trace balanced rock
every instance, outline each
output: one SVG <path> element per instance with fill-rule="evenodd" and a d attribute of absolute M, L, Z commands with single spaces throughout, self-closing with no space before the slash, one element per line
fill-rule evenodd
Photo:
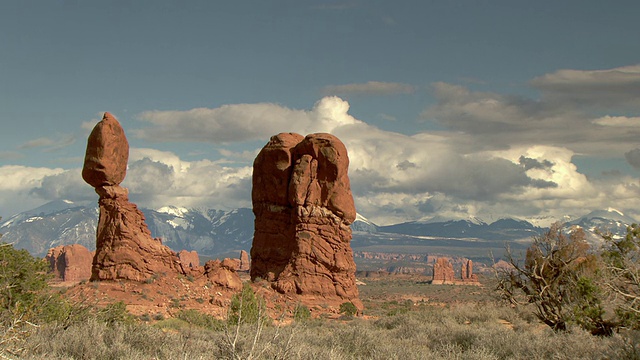
<path fill-rule="evenodd" d="M 74 244 L 70 245 L 63 245 L 49 249 L 45 259 L 49 264 L 50 270 L 55 279 L 63 281 L 78 281 L 89 280 L 91 276 L 92 261 L 94 254 L 85 247 L 79 244 Z"/>
<path fill-rule="evenodd" d="M 282 133 L 271 138 L 254 161 L 252 199 L 254 213 L 256 217 L 254 239 L 251 251 L 251 267 L 250 274 L 252 279 L 261 278 L 270 281 L 273 288 L 284 294 L 297 294 L 347 300 L 362 308 L 355 279 L 355 263 L 350 245 L 351 233 L 350 224 L 355 220 L 356 214 L 348 176 L 349 161 L 346 147 L 336 136 L 322 133 L 309 135 L 304 138 L 300 134 Z"/>
<path fill-rule="evenodd" d="M 105 113 L 104 117 L 95 127 L 89 137 L 83 170 L 83 179 L 94 187 L 99 197 L 99 219 L 96 238 L 96 252 L 93 260 L 91 280 L 107 280 L 124 279 L 138 281 L 143 281 L 158 273 L 184 273 L 177 255 L 157 239 L 152 238 L 143 214 L 136 205 L 128 201 L 128 189 L 118 186 L 125 178 L 129 146 L 120 123 L 110 113 Z"/>
<path fill-rule="evenodd" d="M 83 179 L 89 184 L 95 188 L 103 186 L 111 186 L 118 185 L 125 179 L 129 152 L 129 145 L 123 129 L 118 121 L 110 113 L 106 112 L 101 120 L 94 128 L 89 136 L 82 174 Z"/>

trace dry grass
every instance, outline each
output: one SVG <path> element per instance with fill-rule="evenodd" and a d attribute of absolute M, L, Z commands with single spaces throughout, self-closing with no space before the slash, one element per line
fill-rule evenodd
<path fill-rule="evenodd" d="M 126 324 L 101 322 L 95 319 L 73 324 L 66 328 L 54 325 L 43 327 L 27 340 L 23 357 L 33 359 L 300 359 L 566 359 L 640 359 L 640 335 L 636 332 L 610 337 L 595 337 L 577 328 L 565 333 L 556 333 L 534 321 L 527 320 L 510 308 L 493 305 L 458 305 L 445 308 L 426 306 L 415 306 L 406 312 L 374 319 L 355 319 L 351 321 L 312 320 L 279 327 L 268 324 L 243 324 L 238 328 L 231 325 L 219 330 L 204 328 L 182 321 L 180 326 L 154 326 L 143 323 Z M 237 331 L 236 343 L 231 346 L 230 335 L 235 335 Z"/>

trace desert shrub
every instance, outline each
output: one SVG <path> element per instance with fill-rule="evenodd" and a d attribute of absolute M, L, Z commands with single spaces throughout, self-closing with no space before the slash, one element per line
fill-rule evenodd
<path fill-rule="evenodd" d="M 527 303 L 535 305 L 535 315 L 548 326 L 557 331 L 567 330 L 569 323 L 576 322 L 588 330 L 595 332 L 611 332 L 603 317 L 604 313 L 599 290 L 594 281 L 597 274 L 599 265 L 597 256 L 590 252 L 582 229 L 574 229 L 566 236 L 561 225 L 557 223 L 552 225 L 549 231 L 542 236 L 534 237 L 532 245 L 527 249 L 525 260 L 522 266 L 508 250 L 506 256 L 513 268 L 498 273 L 499 280 L 498 287 L 505 299 L 516 305 Z"/>
<path fill-rule="evenodd" d="M 185 321 L 190 324 L 203 328 L 216 331 L 223 330 L 225 325 L 223 321 L 219 320 L 212 316 L 201 312 L 197 310 L 193 309 L 179 311 L 176 316 L 177 318 Z"/>
<path fill-rule="evenodd" d="M 112 325 L 116 323 L 126 324 L 130 324 L 134 322 L 135 318 L 130 314 L 126 308 L 126 304 L 122 301 L 112 303 L 105 306 L 105 307 L 97 310 L 96 319 L 109 325 Z"/>
<path fill-rule="evenodd" d="M 179 331 L 183 331 L 192 327 L 192 325 L 186 321 L 178 318 L 174 318 L 170 317 L 165 319 L 163 315 L 162 319 L 157 321 L 153 326 L 157 328 L 164 329 L 169 329 Z"/>
<path fill-rule="evenodd" d="M 31 311 L 42 292 L 48 288 L 47 280 L 49 277 L 46 272 L 47 270 L 47 264 L 40 259 L 36 259 L 25 250 L 17 250 L 10 244 L 4 243 L 0 243 L 0 308 L 4 311 L 22 312 L 22 313 Z"/>
<path fill-rule="evenodd" d="M 340 305 L 339 310 L 341 314 L 343 314 L 348 317 L 352 317 L 357 314 L 358 310 L 356 306 L 351 302 L 345 302 Z"/>
<path fill-rule="evenodd" d="M 304 322 L 310 319 L 311 317 L 311 313 L 308 307 L 302 304 L 298 304 L 294 310 L 293 316 L 294 320 L 295 321 L 300 322 Z"/>
<path fill-rule="evenodd" d="M 605 244 L 602 256 L 605 264 L 605 269 L 606 275 L 604 279 L 605 287 L 614 305 L 617 316 L 622 325 L 628 327 L 635 329 L 640 329 L 640 225 L 633 224 L 627 228 L 627 233 L 624 238 L 618 239 L 610 233 L 602 234 Z"/>
<path fill-rule="evenodd" d="M 242 291 L 232 297 L 227 319 L 229 324 L 234 325 L 245 323 L 254 324 L 260 321 L 266 322 L 268 318 L 266 314 L 266 308 L 264 300 L 260 297 L 256 296 L 250 283 L 246 281 L 243 285 Z"/>
<path fill-rule="evenodd" d="M 25 346 L 30 359 L 142 359 L 155 358 L 170 359 L 203 357 L 206 353 L 213 351 L 213 345 L 192 337 L 197 334 L 175 333 L 166 333 L 156 327 L 142 324 L 129 324 L 115 323 L 110 325 L 105 322 L 99 321 L 94 317 L 83 323 L 76 323 L 65 329 L 59 326 L 46 326 L 29 338 Z"/>
<path fill-rule="evenodd" d="M 304 324 L 294 323 L 289 326 L 277 326 L 259 327 L 260 322 L 253 324 L 243 323 L 236 326 L 228 326 L 228 331 L 203 331 L 178 318 L 167 319 L 161 327 L 144 324 L 107 323 L 91 318 L 84 322 L 75 323 L 67 328 L 54 324 L 43 326 L 26 341 L 24 358 L 37 359 L 185 359 L 318 359 L 482 359 L 637 359 L 640 352 L 640 332 L 617 333 L 610 337 L 596 337 L 576 326 L 569 324 L 570 332 L 555 332 L 541 324 L 521 322 L 515 330 L 499 322 L 502 317 L 518 321 L 518 314 L 514 309 L 487 304 L 480 308 L 469 305 L 455 306 L 448 308 L 418 308 L 407 313 L 388 317 L 383 316 L 375 321 L 357 319 L 347 322 L 315 320 Z M 473 310 L 486 312 L 486 316 L 472 317 Z M 231 348 L 227 338 L 230 334 L 236 346 Z"/>

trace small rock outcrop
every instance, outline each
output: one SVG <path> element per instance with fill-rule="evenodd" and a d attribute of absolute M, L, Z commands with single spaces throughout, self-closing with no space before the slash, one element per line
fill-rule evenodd
<path fill-rule="evenodd" d="M 306 295 L 350 301 L 361 309 L 362 305 L 358 297 L 355 275 L 355 263 L 350 245 L 351 233 L 350 224 L 355 220 L 356 214 L 348 176 L 349 161 L 346 147 L 338 138 L 329 134 L 312 134 L 305 137 L 294 133 L 281 133 L 271 138 L 254 161 L 252 197 L 255 220 L 255 230 L 251 256 L 251 267 L 250 274 L 252 279 L 261 278 L 271 282 L 271 286 L 280 293 Z"/>
<path fill-rule="evenodd" d="M 250 269 L 250 262 L 248 253 L 244 250 L 241 250 L 239 260 L 240 260 L 239 271 L 249 271 Z"/>
<path fill-rule="evenodd" d="M 210 260 L 205 263 L 204 268 L 204 274 L 214 285 L 233 290 L 238 290 L 242 289 L 242 281 L 236 272 L 237 270 L 238 262 L 231 259 L 224 259 L 223 261 L 217 260 Z"/>
<path fill-rule="evenodd" d="M 128 159 L 129 145 L 120 123 L 110 113 L 105 113 L 103 118 L 94 128 L 89 136 L 82 174 L 84 180 L 94 188 L 99 197 L 99 220 L 97 229 L 96 252 L 93 260 L 91 280 L 110 280 L 121 279 L 143 281 L 158 273 L 183 273 L 177 254 L 161 243 L 160 239 L 153 239 L 145 221 L 144 216 L 137 206 L 128 200 L 128 190 L 119 185 L 125 178 Z"/>
<path fill-rule="evenodd" d="M 80 281 L 89 280 L 91 276 L 92 261 L 94 254 L 85 247 L 79 244 L 74 244 L 70 245 L 63 245 L 49 249 L 45 259 L 49 264 L 50 271 L 54 276 L 56 280 L 67 281 Z"/>
<path fill-rule="evenodd" d="M 179 259 L 184 269 L 194 269 L 200 266 L 200 262 L 198 253 L 194 250 L 193 251 L 181 250 L 178 254 Z"/>

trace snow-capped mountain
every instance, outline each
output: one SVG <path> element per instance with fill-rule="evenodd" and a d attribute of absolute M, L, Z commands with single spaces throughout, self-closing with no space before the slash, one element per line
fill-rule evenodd
<path fill-rule="evenodd" d="M 157 209 L 141 209 L 153 236 L 161 238 L 164 243 L 174 250 L 197 250 L 201 255 L 216 256 L 240 250 L 250 250 L 253 236 L 254 216 L 251 209 L 243 208 L 227 211 L 211 209 L 192 209 L 170 206 L 165 206 Z M 519 241 L 524 244 L 534 236 L 543 234 L 548 228 L 534 225 L 527 221 L 513 218 L 503 218 L 488 224 L 477 218 L 455 219 L 433 218 L 385 226 L 379 226 L 359 214 L 351 226 L 354 233 L 354 246 L 399 244 L 398 239 L 409 244 L 422 243 L 428 238 L 432 241 L 438 241 L 438 247 L 452 246 L 450 241 L 492 241 L 502 246 L 504 241 Z M 49 248 L 65 244 L 79 243 L 90 249 L 95 249 L 95 234 L 98 218 L 98 210 L 95 204 L 74 203 L 61 200 L 46 204 L 38 208 L 15 215 L 0 224 L 0 231 L 3 235 L 2 241 L 13 243 L 17 248 L 26 249 L 36 256 L 44 256 Z M 566 224 L 579 226 L 586 230 L 589 241 L 593 244 L 601 243 L 601 238 L 595 233 L 595 229 L 607 230 L 619 235 L 625 235 L 627 226 L 636 221 L 614 209 L 595 211 Z"/>
<path fill-rule="evenodd" d="M 253 234 L 253 225 L 254 217 L 251 210 L 244 208 L 226 211 L 211 209 L 188 209 L 169 206 L 165 206 L 156 210 L 146 209 L 141 209 L 145 215 L 147 224 L 154 237 L 160 237 L 164 244 L 177 251 L 184 249 L 197 251 L 201 254 L 213 255 L 238 250 L 250 250 Z"/>
<path fill-rule="evenodd" d="M 254 217 L 251 209 L 236 209 L 231 211 L 190 209 L 167 206 L 155 210 L 141 208 L 152 236 L 161 238 L 165 244 L 174 250 L 195 250 L 204 255 L 214 255 L 239 250 L 249 250 L 252 242 Z M 95 234 L 99 213 L 96 205 L 73 203 L 69 201 L 59 200 L 44 205 L 38 208 L 15 215 L 0 224 L 0 231 L 3 235 L 2 241 L 12 243 L 16 248 L 25 249 L 37 256 L 44 256 L 49 248 L 66 244 L 79 243 L 91 250 L 95 249 Z"/>
<path fill-rule="evenodd" d="M 352 232 L 353 231 L 368 233 L 374 233 L 378 232 L 378 225 L 377 225 L 358 213 L 356 215 L 356 219 L 351 225 Z"/>
<path fill-rule="evenodd" d="M 84 204 L 63 200 L 56 200 L 35 209 L 14 215 L 0 224 L 0 231 L 3 235 L 2 242 L 13 243 L 18 249 L 26 249 L 31 253 L 38 256 L 44 256 L 49 248 L 65 244 L 78 243 L 90 248 L 95 248 L 95 231 L 97 226 L 98 216 L 97 207 L 91 207 Z"/>
<path fill-rule="evenodd" d="M 524 220 L 518 220 L 510 218 L 500 219 L 490 224 L 486 223 L 477 217 L 455 220 L 448 220 L 441 218 L 431 219 L 380 227 L 380 232 L 389 233 L 395 233 L 416 236 L 430 236 L 448 238 L 473 238 L 491 240 L 517 240 L 531 237 L 542 233 L 544 228 L 537 227 Z"/>
<path fill-rule="evenodd" d="M 612 208 L 609 208 L 605 210 L 596 210 L 589 213 L 572 221 L 567 222 L 567 225 L 581 227 L 587 234 L 587 240 L 593 244 L 602 244 L 602 238 L 596 233 L 598 232 L 605 233 L 610 232 L 616 236 L 624 236 L 626 233 L 626 228 L 633 223 L 638 223 L 636 220 L 626 215 L 620 211 Z"/>

